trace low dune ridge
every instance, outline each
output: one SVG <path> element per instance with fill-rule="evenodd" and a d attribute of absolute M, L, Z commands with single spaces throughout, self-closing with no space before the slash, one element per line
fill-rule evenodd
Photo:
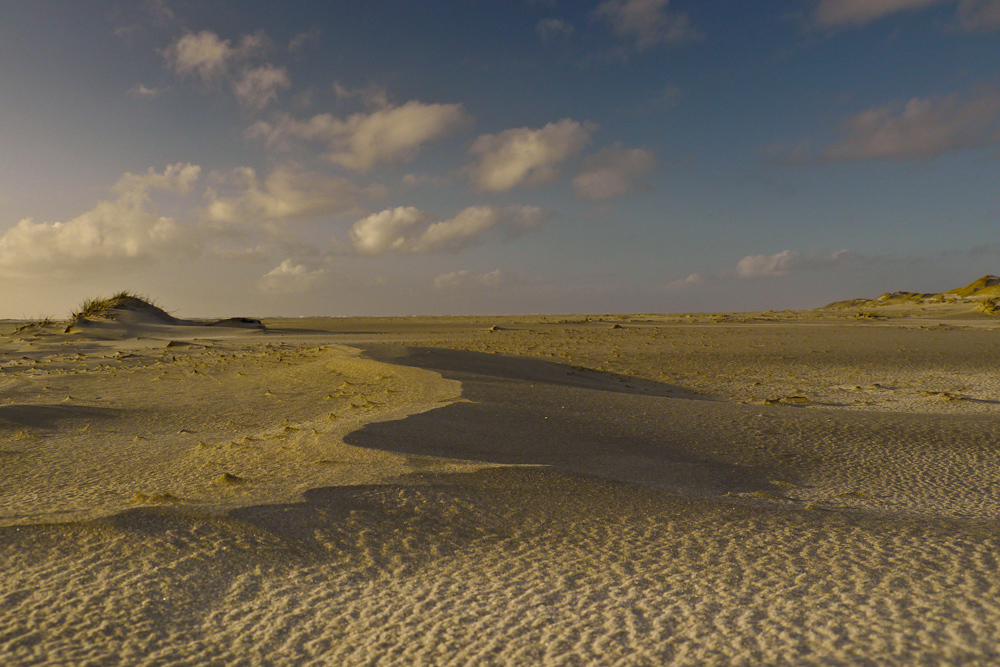
<path fill-rule="evenodd" d="M 105 304 L 66 329 L 52 322 L 0 324 L 0 663 L 14 665 L 85 664 L 122 665 L 285 664 L 392 665 L 992 665 L 1000 661 L 1000 411 L 1000 322 L 966 301 L 1000 285 L 988 275 L 953 300 L 878 306 L 878 318 L 857 317 L 858 306 L 795 312 L 430 318 L 314 318 L 221 323 L 177 319 L 144 299 Z"/>
<path fill-rule="evenodd" d="M 148 325 L 179 326 L 209 326 L 263 329 L 264 326 L 259 319 L 244 317 L 234 317 L 211 321 L 198 321 L 182 319 L 175 317 L 156 305 L 147 298 L 128 291 L 123 291 L 106 298 L 87 299 L 76 312 L 71 314 L 69 322 L 65 329 L 66 334 L 88 328 L 100 327 L 110 325 Z"/>
<path fill-rule="evenodd" d="M 873 299 L 863 298 L 852 299 L 830 303 L 824 308 L 882 308 L 894 306 L 967 306 L 980 312 L 994 314 L 998 312 L 996 300 L 1000 297 L 1000 277 L 988 274 L 962 287 L 938 293 L 924 293 L 904 291 L 885 293 Z"/>

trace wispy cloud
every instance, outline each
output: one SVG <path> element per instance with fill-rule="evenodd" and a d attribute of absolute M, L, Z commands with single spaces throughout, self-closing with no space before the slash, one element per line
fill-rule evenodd
<path fill-rule="evenodd" d="M 356 99 L 360 100 L 365 107 L 372 109 L 383 109 L 390 106 L 389 94 L 385 87 L 377 83 L 372 82 L 366 86 L 358 88 L 349 88 L 342 85 L 338 82 L 334 82 L 334 91 L 338 98 L 344 100 Z"/>
<path fill-rule="evenodd" d="M 495 135 L 490 134 L 482 135 L 475 140 L 470 151 L 478 160 L 470 172 L 472 181 L 481 191 L 506 191 L 520 185 L 535 186 L 554 180 L 560 173 L 558 165 L 579 153 L 590 141 L 591 134 L 598 128 L 595 124 L 578 122 L 567 118 L 554 123 L 550 123 L 539 129 L 523 128 L 509 129 Z"/>
<path fill-rule="evenodd" d="M 839 138 L 825 148 L 813 151 L 808 140 L 791 145 L 771 146 L 766 151 L 776 161 L 794 164 L 841 161 L 882 160 L 903 160 L 931 158 L 948 152 L 1000 144 L 1000 88 L 990 86 L 978 88 L 965 96 L 958 93 L 911 99 L 905 102 L 895 101 L 863 111 L 844 120 L 841 125 Z"/>
<path fill-rule="evenodd" d="M 627 195 L 643 185 L 643 178 L 655 169 L 657 163 L 654 155 L 650 150 L 640 148 L 626 149 L 619 142 L 585 159 L 572 184 L 577 194 L 585 199 L 606 200 Z"/>
<path fill-rule="evenodd" d="M 861 112 L 843 123 L 843 137 L 821 153 L 821 158 L 828 160 L 906 159 L 933 157 L 952 150 L 971 148 L 995 143 L 999 138 L 996 133 L 997 124 L 1000 119 L 1000 89 L 993 87 L 966 97 L 955 94 L 912 99 L 904 103 L 895 102 Z"/>
<path fill-rule="evenodd" d="M 702 39 L 703 35 L 691 22 L 686 14 L 668 10 L 669 0 L 606 0 L 598 5 L 593 14 L 595 18 L 607 22 L 617 37 L 633 41 L 637 49 L 642 50 L 659 45 L 671 46 L 688 43 Z"/>
<path fill-rule="evenodd" d="M 176 18 L 175 14 L 169 6 L 166 0 L 143 0 L 142 7 L 150 16 L 153 20 L 159 24 L 166 24 L 174 22 Z"/>
<path fill-rule="evenodd" d="M 278 91 L 290 89 L 291 81 L 285 69 L 268 64 L 256 68 L 245 70 L 233 83 L 233 91 L 240 103 L 246 106 L 258 109 L 265 107 L 271 102 L 277 99 Z"/>
<path fill-rule="evenodd" d="M 129 89 L 127 93 L 130 97 L 138 99 L 149 99 L 161 96 L 162 90 L 155 87 L 148 87 L 140 83 Z"/>
<path fill-rule="evenodd" d="M 958 18 L 960 26 L 967 31 L 990 31 L 1000 29 L 1000 0 L 962 0 L 958 12 Z"/>
<path fill-rule="evenodd" d="M 813 18 L 817 25 L 827 28 L 864 25 L 871 22 L 902 11 L 922 9 L 931 5 L 952 0 L 821 0 L 814 11 Z"/>
<path fill-rule="evenodd" d="M 312 29 L 298 33 L 289 41 L 288 50 L 292 52 L 301 52 L 319 43 L 322 32 L 317 26 Z"/>
<path fill-rule="evenodd" d="M 480 243 L 485 235 L 492 230 L 499 230 L 509 237 L 517 236 L 539 227 L 547 217 L 540 209 L 533 207 L 509 207 L 498 209 L 488 206 L 475 206 L 464 209 L 451 219 L 435 222 L 432 216 L 414 207 L 399 207 L 382 211 L 357 221 L 350 230 L 350 237 L 358 254 L 377 256 L 389 253 L 406 254 L 422 254 L 446 252 L 457 252 L 467 247 Z"/>
<path fill-rule="evenodd" d="M 812 15 L 813 22 L 821 28 L 838 28 L 859 27 L 898 13 L 924 9 L 934 5 L 955 3 L 956 0 L 821 0 L 817 5 Z M 957 0 L 957 9 L 956 18 L 959 28 L 968 31 L 987 31 L 1000 29 L 1000 0 Z"/>
<path fill-rule="evenodd" d="M 567 37 L 573 34 L 575 31 L 574 27 L 563 19 L 553 18 L 547 18 L 539 21 L 536 27 L 536 33 L 544 39 L 556 37 Z"/>
<path fill-rule="evenodd" d="M 496 288 L 509 282 L 509 277 L 500 270 L 479 274 L 473 274 L 466 270 L 462 270 L 439 275 L 432 281 L 436 290 L 455 290 L 475 288 Z"/>
<path fill-rule="evenodd" d="M 424 144 L 443 138 L 468 125 L 472 120 L 461 104 L 428 104 L 412 101 L 400 106 L 388 106 L 369 113 L 356 113 L 342 120 L 329 113 L 323 113 L 301 121 L 284 114 L 274 122 L 259 121 L 248 130 L 248 136 L 263 138 L 268 146 L 278 149 L 288 148 L 293 141 L 312 141 L 325 145 L 328 150 L 324 156 L 330 161 L 355 171 L 366 172 L 379 163 L 410 161 Z"/>

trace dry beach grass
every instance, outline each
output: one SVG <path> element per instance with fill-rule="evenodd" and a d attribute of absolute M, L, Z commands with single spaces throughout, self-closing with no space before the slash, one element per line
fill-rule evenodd
<path fill-rule="evenodd" d="M 323 319 L 214 324 L 98 310 L 64 331 L 65 323 L 5 323 L 0 350 L 0 563 L 0 659 L 4 664 L 493 665 L 832 665 L 995 664 L 1000 657 L 1000 418 L 1000 320 L 983 313 L 973 292 L 953 298 L 888 299 L 804 312 L 675 316 Z"/>

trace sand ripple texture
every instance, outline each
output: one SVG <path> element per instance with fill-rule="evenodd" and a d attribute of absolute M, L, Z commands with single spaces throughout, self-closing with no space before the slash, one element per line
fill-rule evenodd
<path fill-rule="evenodd" d="M 327 322 L 327 331 L 108 340 L 29 332 L 5 340 L 0 372 L 0 665 L 1000 665 L 1000 359 L 992 326 L 785 321 L 654 322 L 646 318 L 610 321 L 480 321 Z"/>
<path fill-rule="evenodd" d="M 144 510 L 82 525 L 10 527 L 0 530 L 6 554 L 0 610 L 0 652 L 6 664 L 169 665 L 933 665 L 991 665 L 1000 659 L 1000 579 L 997 556 L 1000 539 L 992 527 L 767 509 L 680 498 L 665 493 L 542 470 L 513 469 L 421 480 L 421 486 L 385 485 L 315 490 L 302 503 L 247 508 L 215 520 Z"/>

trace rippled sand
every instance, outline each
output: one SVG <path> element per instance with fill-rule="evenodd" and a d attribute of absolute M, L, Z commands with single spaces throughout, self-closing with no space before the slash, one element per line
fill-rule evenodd
<path fill-rule="evenodd" d="M 4 664 L 664 665 L 830 665 L 997 664 L 1000 642 L 1000 379 L 996 320 L 963 315 L 856 321 L 834 311 L 720 317 L 494 318 L 274 321 L 267 332 L 160 326 L 80 334 L 8 325 L 0 347 L 0 661 Z"/>

